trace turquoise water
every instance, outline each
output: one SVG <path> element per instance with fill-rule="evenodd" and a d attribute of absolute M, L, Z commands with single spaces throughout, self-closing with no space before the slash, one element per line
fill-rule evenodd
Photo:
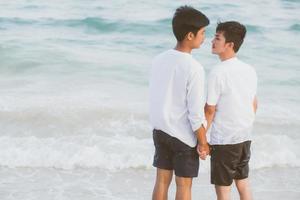
<path fill-rule="evenodd" d="M 207 28 L 207 37 L 201 48 L 193 52 L 194 57 L 204 66 L 207 73 L 219 61 L 217 57 L 211 54 L 211 42 L 218 21 L 237 20 L 245 24 L 248 30 L 246 39 L 239 53 L 239 58 L 254 66 L 257 71 L 259 82 L 258 91 L 259 107 L 253 133 L 251 168 L 251 184 L 255 199 L 267 200 L 286 199 L 299 200 L 299 186 L 300 162 L 300 105 L 300 47 L 300 0 L 257 0 L 225 2 L 220 0 L 202 1 L 182 1 L 118 0 L 114 1 L 102 0 L 53 0 L 49 1 L 35 0 L 0 1 L 0 199 L 6 200 L 60 199 L 67 200 L 109 199 L 113 200 L 128 199 L 150 199 L 155 173 L 154 169 L 151 165 L 154 152 L 148 116 L 148 74 L 152 58 L 163 51 L 174 47 L 176 42 L 171 29 L 171 21 L 175 8 L 186 3 L 203 11 L 210 18 L 211 23 Z M 206 200 L 215 198 L 214 189 L 209 183 L 209 160 L 200 162 L 200 173 L 193 185 L 193 198 Z M 173 183 L 170 193 L 171 199 L 175 193 L 175 187 Z M 233 198 L 237 199 L 237 191 L 233 189 Z"/>
<path fill-rule="evenodd" d="M 204 65 L 207 74 L 213 65 L 219 62 L 218 58 L 210 53 L 211 43 L 216 25 L 218 21 L 237 20 L 245 24 L 248 30 L 245 42 L 239 52 L 239 57 L 256 68 L 259 79 L 259 87 L 258 91 L 259 107 L 254 133 L 255 145 L 252 167 L 257 169 L 265 167 L 282 166 L 300 167 L 299 154 L 300 106 L 300 71 L 299 60 L 300 2 L 279 0 L 269 1 L 226 2 L 219 0 L 213 0 L 208 2 L 190 1 L 164 1 L 160 2 L 119 0 L 115 1 L 76 1 L 66 0 L 62 1 L 20 0 L 0 2 L 0 124 L 3 129 L 0 136 L 0 143 L 8 143 L 10 148 L 0 149 L 7 156 L 15 156 L 15 161 L 7 160 L 4 154 L 0 154 L 0 165 L 11 166 L 74 168 L 73 167 L 101 167 L 112 169 L 139 167 L 151 168 L 152 150 L 151 133 L 148 121 L 148 72 L 152 58 L 159 53 L 175 46 L 175 40 L 171 28 L 171 20 L 174 10 L 180 5 L 187 3 L 203 11 L 210 18 L 211 23 L 207 28 L 207 39 L 199 50 L 195 50 L 192 55 Z M 275 159 L 269 158 L 267 154 L 277 151 L 278 145 L 283 145 L 287 148 Z M 90 162 L 89 158 L 102 153 L 107 154 L 107 158 L 100 159 L 96 162 Z M 116 145 L 122 146 L 124 150 L 120 155 L 115 149 Z M 68 160 L 68 154 L 78 155 L 77 160 Z M 132 145 L 141 150 L 131 156 Z M 119 137 L 123 139 L 116 144 L 111 141 Z M 81 149 L 90 153 L 80 154 Z M 125 164 L 114 159 L 126 160 Z M 55 142 L 63 146 L 57 149 Z M 268 149 L 264 144 L 268 140 Z M 71 148 L 64 149 L 66 145 Z"/>

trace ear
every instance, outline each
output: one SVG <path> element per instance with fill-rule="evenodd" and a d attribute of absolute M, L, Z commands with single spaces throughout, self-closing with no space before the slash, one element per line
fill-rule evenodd
<path fill-rule="evenodd" d="M 233 42 L 229 42 L 227 43 L 229 48 L 232 49 L 234 48 L 234 43 Z"/>
<path fill-rule="evenodd" d="M 186 36 L 186 38 L 188 41 L 192 40 L 195 36 L 192 32 L 189 32 Z"/>

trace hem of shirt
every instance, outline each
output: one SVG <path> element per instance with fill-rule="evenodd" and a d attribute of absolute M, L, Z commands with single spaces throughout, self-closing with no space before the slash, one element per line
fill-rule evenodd
<path fill-rule="evenodd" d="M 207 129 L 207 120 L 205 119 L 201 121 L 198 126 L 195 126 L 198 128 L 193 129 L 194 134 L 197 130 L 201 128 L 202 125 L 205 129 L 206 131 Z"/>
<path fill-rule="evenodd" d="M 210 106 L 216 106 L 217 104 L 217 103 L 209 101 L 207 101 L 206 104 L 208 104 Z"/>
<path fill-rule="evenodd" d="M 210 145 L 232 145 L 242 143 L 248 141 L 252 141 L 252 139 L 250 138 L 248 139 L 247 139 L 235 142 L 231 142 L 219 143 L 211 143 L 210 141 Z"/>
<path fill-rule="evenodd" d="M 183 143 L 187 145 L 192 148 L 196 147 L 197 145 L 197 137 L 196 140 L 195 145 L 194 143 L 190 143 L 185 140 L 184 141 L 182 137 L 178 137 L 178 135 L 173 134 L 169 131 L 161 129 L 157 129 L 160 130 L 166 133 L 172 137 L 173 137 L 179 140 Z"/>

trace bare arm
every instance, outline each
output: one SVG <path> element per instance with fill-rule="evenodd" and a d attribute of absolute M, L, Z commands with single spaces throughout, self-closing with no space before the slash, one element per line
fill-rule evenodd
<path fill-rule="evenodd" d="M 199 155 L 202 160 L 205 160 L 207 155 L 211 154 L 210 153 L 209 145 L 207 141 L 206 134 L 206 130 L 204 126 L 202 124 L 201 126 L 197 131 L 196 129 L 195 133 L 197 137 L 198 143 L 197 150 Z"/>
<path fill-rule="evenodd" d="M 253 105 L 254 113 L 256 113 L 258 107 L 258 103 L 257 98 L 255 95 L 253 102 Z"/>
<path fill-rule="evenodd" d="M 205 109 L 205 114 L 207 122 L 207 128 L 208 130 L 211 125 L 215 115 L 216 110 L 216 106 L 208 105 L 206 102 Z"/>
<path fill-rule="evenodd" d="M 211 106 L 207 104 L 205 106 L 205 116 L 207 121 L 207 125 L 206 129 L 202 126 L 196 131 L 198 141 L 198 145 L 197 149 L 201 159 L 205 160 L 206 156 L 210 154 L 209 144 L 207 142 L 206 134 L 206 130 L 208 130 L 213 120 L 215 114 L 216 106 Z"/>
<path fill-rule="evenodd" d="M 198 142 L 198 144 L 202 145 L 206 145 L 208 144 L 206 136 L 206 130 L 202 124 L 201 126 L 197 131 L 196 129 L 196 134 Z"/>

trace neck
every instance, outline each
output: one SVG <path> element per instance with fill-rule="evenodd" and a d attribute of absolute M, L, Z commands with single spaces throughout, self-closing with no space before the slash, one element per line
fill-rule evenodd
<path fill-rule="evenodd" d="M 187 53 L 191 53 L 192 49 L 187 45 L 183 43 L 180 43 L 178 42 L 175 47 L 174 49 L 178 51 Z"/>
<path fill-rule="evenodd" d="M 223 61 L 227 60 L 236 56 L 235 52 L 233 51 L 229 52 L 225 52 L 221 54 L 219 54 L 219 57 L 221 61 Z"/>

